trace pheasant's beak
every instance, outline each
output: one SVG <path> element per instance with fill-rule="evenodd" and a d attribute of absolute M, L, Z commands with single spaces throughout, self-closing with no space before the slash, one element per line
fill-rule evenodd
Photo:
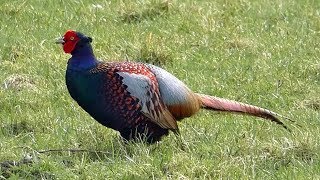
<path fill-rule="evenodd" d="M 61 38 L 57 38 L 55 42 L 57 44 L 64 44 L 65 42 L 63 37 L 59 37 Z"/>

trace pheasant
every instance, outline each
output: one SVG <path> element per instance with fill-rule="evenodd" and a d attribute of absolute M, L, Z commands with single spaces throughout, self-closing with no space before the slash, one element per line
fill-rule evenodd
<path fill-rule="evenodd" d="M 62 44 L 64 52 L 73 55 L 68 61 L 66 73 L 66 86 L 72 98 L 88 113 L 96 120 L 103 125 L 120 132 L 120 135 L 127 140 L 144 138 L 149 143 L 160 141 L 163 136 L 168 134 L 169 130 L 179 134 L 177 122 L 178 121 L 196 114 L 201 108 L 216 111 L 223 111 L 240 113 L 260 117 L 274 122 L 281 125 L 287 129 L 286 125 L 277 118 L 282 116 L 272 111 L 255 106 L 239 102 L 202 94 L 192 92 L 184 83 L 162 68 L 149 64 L 137 62 L 100 62 L 95 56 L 91 44 L 92 38 L 80 33 L 69 29 L 62 38 L 57 39 L 56 43 Z"/>

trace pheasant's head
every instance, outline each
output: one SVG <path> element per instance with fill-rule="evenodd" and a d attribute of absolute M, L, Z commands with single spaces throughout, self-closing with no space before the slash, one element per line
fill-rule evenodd
<path fill-rule="evenodd" d="M 71 53 L 78 48 L 87 44 L 89 44 L 92 42 L 92 38 L 84 35 L 84 34 L 72 30 L 68 30 L 64 35 L 63 37 L 57 39 L 56 42 L 57 44 L 61 44 L 63 45 L 63 49 L 65 53 Z"/>

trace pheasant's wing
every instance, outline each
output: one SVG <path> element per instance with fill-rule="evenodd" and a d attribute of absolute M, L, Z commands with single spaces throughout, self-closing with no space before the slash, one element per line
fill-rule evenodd
<path fill-rule="evenodd" d="M 140 104 L 142 108 L 141 111 L 152 121 L 157 124 L 161 127 L 167 129 L 178 130 L 177 122 L 164 104 L 160 96 L 157 82 L 152 81 L 148 76 L 142 74 L 138 74 L 127 72 L 116 72 L 123 78 L 122 81 L 127 87 L 126 91 L 127 90 L 130 94 L 138 99 Z"/>
<path fill-rule="evenodd" d="M 124 86 L 126 91 L 130 93 L 130 95 L 138 99 L 141 107 L 141 112 L 153 122 L 165 129 L 178 130 L 177 122 L 166 106 L 161 98 L 157 81 L 155 76 L 144 64 L 136 63 L 124 62 L 122 63 L 101 63 L 95 68 L 90 70 L 90 73 L 105 73 L 110 72 L 117 73 L 121 78 L 122 83 Z"/>
<path fill-rule="evenodd" d="M 201 104 L 197 96 L 181 81 L 171 74 L 165 70 L 159 67 L 152 65 L 147 65 L 150 69 L 155 75 L 157 79 L 159 86 L 160 93 L 163 100 L 163 101 L 175 118 L 179 120 L 192 115 L 196 113 L 200 108 L 200 104 Z"/>

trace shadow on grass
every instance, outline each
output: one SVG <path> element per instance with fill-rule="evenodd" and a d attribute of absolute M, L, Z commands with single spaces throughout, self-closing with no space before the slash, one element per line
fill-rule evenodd
<path fill-rule="evenodd" d="M 166 2 L 156 3 L 149 7 L 144 9 L 140 8 L 136 10 L 126 10 L 125 13 L 124 11 L 120 17 L 121 20 L 126 23 L 138 23 L 144 20 L 152 20 L 156 18 L 157 17 L 164 15 L 169 12 L 169 8 L 170 4 L 168 1 L 164 1 Z"/>
<path fill-rule="evenodd" d="M 151 49 L 145 46 L 146 47 L 141 48 L 140 51 L 139 55 L 134 59 L 136 59 L 141 62 L 152 64 L 160 66 L 165 65 L 173 61 L 169 54 L 166 54 L 166 53 Z"/>
<path fill-rule="evenodd" d="M 4 89 L 10 89 L 20 91 L 24 89 L 29 90 L 37 90 L 36 84 L 34 80 L 30 77 L 28 75 L 20 74 L 13 74 L 9 76 L 4 80 L 4 81 L 2 85 Z"/>
<path fill-rule="evenodd" d="M 2 7 L 0 11 L 0 14 L 6 14 L 12 16 L 19 15 L 22 10 L 23 10 L 26 5 L 27 0 L 23 2 L 18 4 L 18 2 L 13 2 L 2 4 Z"/>
<path fill-rule="evenodd" d="M 320 111 L 320 99 L 314 98 L 315 99 L 304 100 L 302 103 L 302 105 L 308 108 L 312 109 L 316 111 Z"/>
<path fill-rule="evenodd" d="M 22 133 L 34 132 L 34 130 L 31 125 L 30 125 L 25 121 L 20 121 L 22 122 L 18 122 L 3 126 L 4 127 L 1 127 L 2 134 L 7 135 L 14 135 L 12 136 L 18 135 Z"/>
<path fill-rule="evenodd" d="M 9 178 L 14 175 L 15 176 L 26 178 L 35 179 L 54 179 L 54 174 L 44 171 L 36 167 L 33 167 L 36 162 L 37 164 L 37 161 L 33 157 L 28 154 L 20 160 L 19 161 L 9 160 L 1 162 L 0 163 L 0 179 L 3 178 Z M 29 171 L 25 170 L 27 169 L 31 169 Z"/>
<path fill-rule="evenodd" d="M 288 167 L 292 165 L 295 166 L 297 161 L 302 162 L 307 164 L 311 164 L 315 162 L 318 158 L 317 153 L 306 144 L 302 144 L 293 147 L 289 149 L 284 152 L 279 152 L 269 149 L 265 149 L 265 154 L 266 154 L 265 158 L 261 161 L 260 165 L 263 166 L 268 166 L 272 165 L 274 167 L 270 167 L 276 170 L 282 169 L 284 167 Z"/>

